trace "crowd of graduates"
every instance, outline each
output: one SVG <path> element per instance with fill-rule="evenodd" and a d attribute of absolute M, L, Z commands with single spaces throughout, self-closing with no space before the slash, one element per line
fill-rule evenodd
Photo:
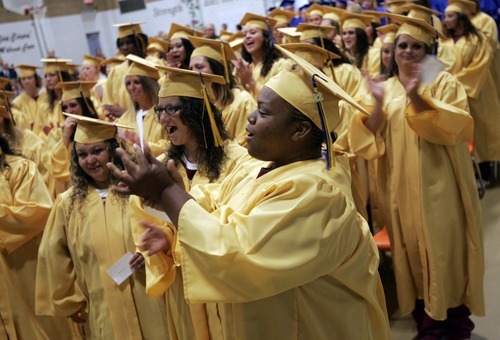
<path fill-rule="evenodd" d="M 388 0 L 383 6 L 371 1 L 315 3 L 295 9 L 292 1 L 284 1 L 265 16 L 246 12 L 235 33 L 205 25 L 203 32 L 175 23 L 160 37 L 147 36 L 139 23 L 115 24 L 117 56 L 107 59 L 86 54 L 79 66 L 61 57 L 42 58 L 41 65 L 14 65 L 0 80 L 0 339 L 390 339 L 389 319 L 378 269 L 379 253 L 372 235 L 385 228 L 389 233 L 399 309 L 403 315 L 412 314 L 417 326 L 417 339 L 469 339 L 474 328 L 470 315 L 484 316 L 483 286 L 484 267 L 482 217 L 477 188 L 496 180 L 496 162 L 500 160 L 500 57 L 496 19 L 482 11 L 478 1 L 450 0 L 440 13 L 432 9 L 427 1 Z M 128 275 L 119 281 L 109 270 L 125 258 Z M 476 172 L 472 166 L 472 156 L 480 164 Z"/>

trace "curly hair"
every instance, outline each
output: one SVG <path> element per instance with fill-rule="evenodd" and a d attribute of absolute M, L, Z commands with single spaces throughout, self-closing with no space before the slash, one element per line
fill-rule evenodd
<path fill-rule="evenodd" d="M 226 157 L 224 148 L 215 146 L 213 135 L 208 131 L 211 131 L 211 127 L 208 113 L 203 99 L 187 97 L 179 97 L 181 102 L 180 119 L 191 131 L 195 139 L 198 146 L 199 166 L 198 170 L 209 178 L 210 182 L 214 182 L 220 177 Z M 218 129 L 223 140 L 228 139 L 228 134 L 225 129 L 220 110 L 210 102 L 211 109 L 214 115 L 215 122 Z M 184 146 L 180 145 L 178 146 L 171 144 L 166 152 L 169 158 L 173 159 L 178 165 L 182 160 L 184 153 Z"/>
<path fill-rule="evenodd" d="M 70 204 L 69 208 L 70 212 L 74 208 L 81 208 L 81 206 L 87 196 L 89 191 L 89 187 L 94 187 L 94 180 L 79 166 L 78 156 L 75 149 L 76 143 L 73 143 L 70 155 L 70 172 L 71 174 L 70 183 L 73 189 L 70 198 Z M 124 169 L 123 163 L 116 152 L 116 148 L 120 147 L 118 141 L 114 138 L 103 141 L 110 156 L 111 162 L 121 169 Z M 118 184 L 119 180 L 111 174 L 110 177 L 111 183 Z"/>
<path fill-rule="evenodd" d="M 263 39 L 262 50 L 263 48 L 262 58 L 263 66 L 260 74 L 263 78 L 269 73 L 275 61 L 283 57 L 281 53 L 278 50 L 271 46 L 271 40 L 269 32 L 266 30 L 261 30 L 263 34 Z M 244 60 L 250 63 L 252 62 L 252 57 L 250 53 L 246 49 L 243 44 L 242 51 L 242 56 Z"/>

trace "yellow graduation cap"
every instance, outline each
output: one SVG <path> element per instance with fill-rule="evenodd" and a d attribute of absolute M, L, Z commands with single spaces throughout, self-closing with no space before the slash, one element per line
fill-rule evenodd
<path fill-rule="evenodd" d="M 13 67 L 19 70 L 19 78 L 22 78 L 32 76 L 37 72 L 36 70 L 42 68 L 38 66 L 29 65 L 25 64 L 20 64 Z"/>
<path fill-rule="evenodd" d="M 407 10 L 402 7 L 410 2 L 411 1 L 403 0 L 390 0 L 383 3 L 381 3 L 381 5 L 383 4 L 388 12 L 396 14 L 402 14 L 406 12 L 406 11 Z"/>
<path fill-rule="evenodd" d="M 331 79 L 325 76 L 324 73 L 303 59 L 278 45 L 276 47 L 283 55 L 296 63 L 300 68 L 300 70 L 285 70 L 270 79 L 265 85 L 271 89 L 291 105 L 313 121 L 323 132 L 327 150 L 327 168 L 332 167 L 334 160 L 330 133 L 337 125 L 339 120 L 338 103 L 341 98 L 362 112 L 368 114 L 354 99 L 343 90 Z"/>
<path fill-rule="evenodd" d="M 387 17 L 387 13 L 383 12 L 374 11 L 370 10 L 365 10 L 361 13 L 363 14 L 371 16 L 371 22 L 381 25 L 381 19 Z"/>
<path fill-rule="evenodd" d="M 222 29 L 220 32 L 219 39 L 223 41 L 228 42 L 230 37 L 235 33 L 231 32 L 230 32 L 226 30 Z"/>
<path fill-rule="evenodd" d="M 244 35 L 242 31 L 239 31 L 235 33 L 228 39 L 228 41 L 230 45 L 233 49 L 240 46 L 243 43 Z"/>
<path fill-rule="evenodd" d="M 381 40 L 383 45 L 384 44 L 393 44 L 396 36 L 397 31 L 399 30 L 400 26 L 395 24 L 390 24 L 382 26 L 381 26 L 377 28 L 378 33 L 380 31 L 383 36 Z"/>
<path fill-rule="evenodd" d="M 13 119 L 10 103 L 15 94 L 14 92 L 8 91 L 0 91 L 0 116 L 6 119 L 7 119 L 11 120 L 15 125 L 14 117 Z"/>
<path fill-rule="evenodd" d="M 167 66 L 157 65 L 158 69 L 166 72 L 166 78 L 162 85 L 158 94 L 159 98 L 179 96 L 204 99 L 209 116 L 210 126 L 214 141 L 214 145 L 217 147 L 223 147 L 223 141 L 216 125 L 213 113 L 211 109 L 210 103 L 216 101 L 212 89 L 212 83 L 216 83 L 224 85 L 225 81 L 223 77 L 216 75 L 196 72 L 194 71 L 168 67 Z"/>
<path fill-rule="evenodd" d="M 324 63 L 330 59 L 339 59 L 339 56 L 325 49 L 315 45 L 307 43 L 291 43 L 289 44 L 281 44 L 280 46 L 285 49 L 293 53 L 311 64 L 311 65 L 323 67 Z"/>
<path fill-rule="evenodd" d="M 120 124 L 114 122 L 110 122 L 98 119 L 63 112 L 63 115 L 77 119 L 78 121 L 74 137 L 74 141 L 80 143 L 94 143 L 101 142 L 106 140 L 111 139 L 116 137 L 116 129 L 117 127 L 125 129 L 133 129 L 135 128 L 126 125 Z"/>
<path fill-rule="evenodd" d="M 316 3 L 312 4 L 314 5 L 308 6 L 310 7 L 305 12 L 308 19 L 311 16 L 318 16 L 323 17 L 324 13 L 324 7 Z"/>
<path fill-rule="evenodd" d="M 9 78 L 1 77 L 0 78 L 0 91 L 8 84 L 10 83 L 10 79 Z"/>
<path fill-rule="evenodd" d="M 276 25 L 285 25 L 283 24 L 289 25 L 290 22 L 294 17 L 295 16 L 293 12 L 284 10 L 277 8 L 272 11 L 268 16 L 269 17 L 276 20 Z"/>
<path fill-rule="evenodd" d="M 144 22 L 134 22 L 130 23 L 125 23 L 115 24 L 111 26 L 114 27 L 118 28 L 118 38 L 123 38 L 131 35 L 135 35 L 139 34 L 143 32 L 140 25 L 146 23 Z"/>
<path fill-rule="evenodd" d="M 73 75 L 77 73 L 78 72 L 78 68 L 82 65 L 78 64 L 77 64 L 70 62 L 67 63 L 68 67 L 68 73 L 71 75 Z"/>
<path fill-rule="evenodd" d="M 251 13 L 246 13 L 240 23 L 240 25 L 241 25 L 247 28 L 251 27 L 255 27 L 266 31 L 273 30 L 277 22 L 275 19 L 271 18 L 267 18 L 263 16 Z"/>
<path fill-rule="evenodd" d="M 317 38 L 326 38 L 329 33 L 333 32 L 334 28 L 335 27 L 329 26 L 320 26 L 311 24 L 301 23 L 296 27 L 296 32 L 297 32 L 301 33 L 300 40 L 301 41 L 310 40 L 308 39 Z"/>
<path fill-rule="evenodd" d="M 89 99 L 91 96 L 91 89 L 95 86 L 97 82 L 91 81 L 72 81 L 68 82 L 60 82 L 56 85 L 55 89 L 62 89 L 62 95 L 61 100 L 64 101 L 77 98 L 85 98 Z"/>
<path fill-rule="evenodd" d="M 301 32 L 297 32 L 296 29 L 296 27 L 285 27 L 281 28 L 278 28 L 276 29 L 285 35 L 285 41 L 288 43 L 298 43 L 300 42 L 300 38 L 302 34 Z"/>
<path fill-rule="evenodd" d="M 366 26 L 370 24 L 373 18 L 369 15 L 355 13 L 345 12 L 342 14 L 341 21 L 341 27 L 342 29 L 357 28 L 364 30 Z"/>
<path fill-rule="evenodd" d="M 340 22 L 342 14 L 346 11 L 343 9 L 327 6 L 323 6 L 323 10 L 324 14 L 322 18 L 323 19 L 327 19 L 332 20 L 338 22 Z"/>
<path fill-rule="evenodd" d="M 225 70 L 225 80 L 227 84 L 229 81 L 229 61 L 233 60 L 237 60 L 237 57 L 229 43 L 211 39 L 195 37 L 190 37 L 189 39 L 195 48 L 192 53 L 191 57 L 196 56 L 201 56 L 211 58 L 217 61 L 223 65 Z"/>
<path fill-rule="evenodd" d="M 391 19 L 402 26 L 399 29 L 396 34 L 396 38 L 400 35 L 405 34 L 410 36 L 415 39 L 425 43 L 426 45 L 431 46 L 435 41 L 438 37 L 445 38 L 445 36 L 434 27 L 430 24 L 424 20 L 395 14 L 390 14 Z"/>
<path fill-rule="evenodd" d="M 415 4 L 408 4 L 403 6 L 404 9 L 409 13 L 406 15 L 410 17 L 422 19 L 428 22 L 432 21 L 431 20 L 432 15 L 437 15 L 441 14 L 441 13 L 430 8 Z"/>
<path fill-rule="evenodd" d="M 121 57 L 113 57 L 105 60 L 101 61 L 100 66 L 110 65 L 108 66 L 111 68 L 112 68 L 124 62 L 125 60 L 125 58 Z"/>
<path fill-rule="evenodd" d="M 446 7 L 445 12 L 454 12 L 469 15 L 476 12 L 477 8 L 477 4 L 473 1 L 465 0 L 449 0 L 448 2 L 448 6 Z"/>
<path fill-rule="evenodd" d="M 174 23 L 172 23 L 168 36 L 170 41 L 174 39 L 181 38 L 187 39 L 191 36 L 203 36 L 203 33 L 195 30 L 191 28 Z"/>
<path fill-rule="evenodd" d="M 88 66 L 99 67 L 100 65 L 104 60 L 103 58 L 97 57 L 91 55 L 85 54 L 82 62 L 82 66 Z"/>
<path fill-rule="evenodd" d="M 158 80 L 160 76 L 155 64 L 145 59 L 139 57 L 135 55 L 130 54 L 125 58 L 133 62 L 130 65 L 126 75 L 129 76 L 143 76 L 151 78 Z"/>
<path fill-rule="evenodd" d="M 68 63 L 71 63 L 72 59 L 64 59 L 48 58 L 44 58 L 40 60 L 42 61 L 41 62 L 45 63 L 44 72 L 44 73 L 61 72 L 68 72 L 69 74 L 69 70 Z M 60 79 L 62 79 L 61 76 Z"/>
<path fill-rule="evenodd" d="M 153 37 L 149 37 L 148 40 L 149 43 L 146 50 L 148 53 L 153 52 L 157 52 L 168 53 L 169 47 L 169 42 L 162 39 L 160 39 Z"/>

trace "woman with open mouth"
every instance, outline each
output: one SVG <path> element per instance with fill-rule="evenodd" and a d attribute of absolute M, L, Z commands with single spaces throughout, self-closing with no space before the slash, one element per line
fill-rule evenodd
<path fill-rule="evenodd" d="M 84 338 L 101 339 L 168 339 L 164 300 L 149 298 L 145 292 L 144 258 L 136 249 L 131 233 L 128 203 L 129 197 L 108 191 L 110 185 L 118 182 L 106 166 L 107 161 L 122 167 L 115 151 L 119 145 L 116 135 L 117 124 L 80 116 L 73 115 L 69 116 L 78 121 L 71 149 L 71 188 L 59 195 L 49 216 L 40 246 L 36 288 L 36 314 L 68 317 L 81 326 Z M 129 265 L 132 273 L 121 282 L 107 273 L 109 269 L 126 254 L 130 256 Z"/>
<path fill-rule="evenodd" d="M 246 129 L 248 115 L 257 108 L 257 104 L 253 96 L 237 84 L 232 72 L 232 66 L 231 61 L 237 60 L 235 53 L 228 43 L 215 40 L 195 37 L 191 37 L 190 40 L 196 48 L 191 56 L 190 69 L 199 72 L 218 75 L 225 77 L 226 83 L 222 84 L 213 83 L 212 87 L 216 100 L 215 104 L 221 109 L 223 121 L 226 129 L 231 139 L 235 139 L 241 146 L 246 146 L 245 138 L 247 134 Z"/>
<path fill-rule="evenodd" d="M 189 69 L 189 64 L 192 52 L 193 52 L 194 48 L 192 44 L 189 40 L 189 37 L 194 36 L 203 36 L 203 32 L 198 32 L 191 28 L 186 27 L 175 23 L 173 23 L 168 34 L 169 42 L 169 47 L 166 62 L 167 66 L 175 68 Z"/>
<path fill-rule="evenodd" d="M 212 83 L 223 84 L 225 79 L 221 76 L 174 68 L 158 66 L 158 69 L 167 72 L 167 77 L 163 83 L 159 95 L 159 104 L 155 107 L 155 111 L 170 141 L 170 146 L 162 157 L 157 157 L 169 167 L 174 167 L 184 185 L 185 190 L 189 191 L 198 184 L 219 183 L 240 165 L 250 166 L 261 163 L 252 159 L 244 148 L 234 141 L 229 139 L 222 120 L 221 112 L 214 104 L 215 98 L 212 89 Z M 206 322 L 205 305 L 187 305 L 183 295 L 181 270 L 172 265 L 172 256 L 162 252 L 146 259 L 146 271 L 148 278 L 147 293 L 153 296 L 167 294 L 167 312 L 172 314 L 167 318 L 172 321 L 169 326 L 172 338 L 186 339 L 205 338 L 200 336 L 206 327 L 203 322 Z M 157 227 L 158 232 L 167 234 L 170 239 L 175 235 L 175 228 L 164 220 L 146 213 L 140 198 L 133 195 L 131 199 L 131 222 L 136 243 L 140 245 L 140 236 L 146 229 L 144 221 L 149 228 Z M 155 202 L 147 202 L 148 205 L 155 207 Z M 204 85 L 199 82 L 202 78 Z"/>
<path fill-rule="evenodd" d="M 291 67 L 291 66 L 274 47 L 275 42 L 272 33 L 276 20 L 251 13 L 246 13 L 239 25 L 244 26 L 244 38 L 242 50 L 242 56 L 239 60 L 236 67 L 236 73 L 242 85 L 256 98 L 264 84 L 273 76 L 277 74 L 282 70 Z"/>

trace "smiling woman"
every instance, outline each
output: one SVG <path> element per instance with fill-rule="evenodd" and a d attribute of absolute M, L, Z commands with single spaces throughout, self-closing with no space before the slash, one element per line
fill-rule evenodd
<path fill-rule="evenodd" d="M 119 146 L 116 136 L 116 128 L 114 124 L 74 115 L 70 117 L 79 120 L 75 134 L 73 147 L 71 151 L 71 188 L 58 196 L 48 220 L 40 247 L 36 287 L 37 291 L 36 312 L 41 315 L 53 315 L 69 317 L 74 321 L 88 327 L 93 337 L 105 339 L 131 338 L 138 339 L 168 338 L 163 299 L 152 299 L 146 296 L 144 284 L 145 271 L 137 270 L 120 285 L 116 284 L 108 274 L 107 269 L 128 252 L 134 254 L 130 262 L 131 270 L 143 268 L 143 256 L 136 252 L 129 221 L 128 197 L 108 192 L 108 187 L 117 180 L 106 167 L 106 162 L 111 162 L 117 166 L 122 166 L 115 150 Z"/>

